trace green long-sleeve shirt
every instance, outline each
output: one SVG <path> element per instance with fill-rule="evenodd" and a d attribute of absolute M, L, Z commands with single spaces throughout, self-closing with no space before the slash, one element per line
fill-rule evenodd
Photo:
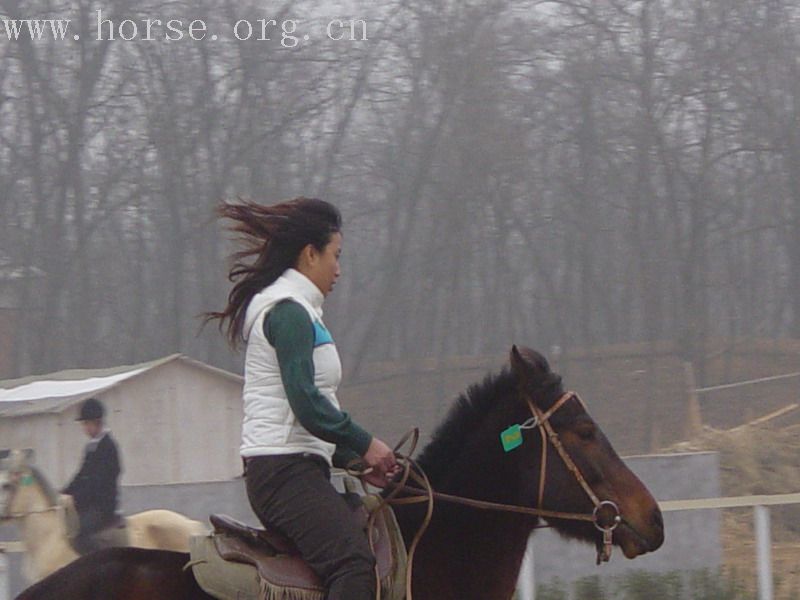
<path fill-rule="evenodd" d="M 264 335 L 276 351 L 281 377 L 291 409 L 304 428 L 313 435 L 336 446 L 333 462 L 335 466 L 344 466 L 351 460 L 365 454 L 373 437 L 351 419 L 347 413 L 339 409 L 321 393 L 314 382 L 314 371 L 313 353 L 315 345 L 315 328 L 307 311 L 299 304 L 291 300 L 284 300 L 271 309 L 264 320 Z"/>

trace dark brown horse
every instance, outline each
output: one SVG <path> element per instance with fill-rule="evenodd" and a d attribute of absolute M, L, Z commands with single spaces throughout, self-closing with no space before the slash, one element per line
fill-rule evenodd
<path fill-rule="evenodd" d="M 657 503 L 647 489 L 623 463 L 577 397 L 564 394 L 560 377 L 551 371 L 545 358 L 532 350 L 512 348 L 511 367 L 473 387 L 458 400 L 417 461 L 427 474 L 434 490 L 471 499 L 590 516 L 599 502 L 614 502 L 621 518 L 612 539 L 628 559 L 658 549 L 663 542 L 663 523 Z M 486 510 L 440 501 L 436 505 L 431 522 L 416 551 L 413 568 L 413 595 L 415 600 L 446 599 L 482 600 L 511 598 L 529 535 L 540 520 L 539 516 L 496 510 Z M 118 549 L 94 554 L 59 571 L 22 594 L 17 600 L 38 600 L 54 597 L 65 600 L 117 599 L 122 600 L 160 600 L 207 599 L 190 575 L 180 570 L 189 557 L 175 553 Z M 559 533 L 602 547 L 603 535 L 592 521 L 552 516 L 545 518 Z M 423 519 L 424 509 L 417 504 L 394 507 L 407 544 Z M 499 434 L 518 424 L 527 424 L 514 444 L 504 449 Z M 533 416 L 549 424 L 551 432 L 541 434 Z M 57 597 L 48 595 L 47 589 L 59 589 Z M 547 460 L 542 462 L 543 448 L 547 448 Z"/>
<path fill-rule="evenodd" d="M 30 587 L 17 596 L 16 600 L 193 600 L 215 600 L 199 587 L 190 571 L 182 571 L 183 566 L 189 561 L 189 555 L 177 552 L 127 547 L 119 547 L 102 550 L 79 558 Z"/>

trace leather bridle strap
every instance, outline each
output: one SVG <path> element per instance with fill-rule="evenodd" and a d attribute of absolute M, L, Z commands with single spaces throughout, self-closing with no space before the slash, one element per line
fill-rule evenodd
<path fill-rule="evenodd" d="M 545 483 L 546 479 L 547 453 L 548 453 L 547 437 L 552 429 L 549 424 L 550 417 L 570 399 L 578 396 L 573 392 L 567 392 L 558 399 L 549 410 L 543 413 L 532 401 L 529 396 L 526 396 L 527 403 L 534 417 L 533 423 L 529 425 L 523 425 L 524 428 L 538 427 L 542 440 L 542 449 L 540 463 L 540 473 L 537 506 L 541 506 L 543 501 Z"/>
<path fill-rule="evenodd" d="M 542 506 L 546 476 L 547 440 L 554 446 L 568 469 L 593 503 L 595 507 L 591 519 L 595 527 L 603 533 L 602 548 L 598 545 L 597 564 L 610 560 L 613 538 L 613 531 L 622 520 L 619 508 L 613 501 L 608 500 L 600 501 L 564 447 L 549 421 L 550 417 L 565 403 L 574 397 L 586 411 L 586 406 L 575 392 L 565 392 L 548 411 L 542 412 L 532 401 L 529 397 L 525 397 L 530 409 L 535 416 L 534 425 L 538 427 L 542 436 L 542 451 L 541 456 L 538 506 Z M 599 523 L 600 512 L 603 507 L 609 507 L 615 512 L 610 526 Z"/>
<path fill-rule="evenodd" d="M 570 399 L 575 398 L 585 407 L 577 394 L 571 391 L 563 394 L 548 411 L 543 412 L 533 403 L 529 397 L 526 398 L 529 408 L 536 418 L 536 424 L 539 428 L 542 435 L 543 443 L 539 485 L 538 506 L 542 505 L 546 473 L 547 447 L 546 441 L 549 440 L 579 484 L 584 490 L 596 508 L 600 506 L 600 501 L 587 482 L 564 447 L 549 421 L 551 416 Z"/>

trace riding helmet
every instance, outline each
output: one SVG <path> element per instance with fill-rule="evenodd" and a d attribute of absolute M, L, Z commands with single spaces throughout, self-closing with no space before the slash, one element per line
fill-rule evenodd
<path fill-rule="evenodd" d="M 76 420 L 79 421 L 86 421 L 103 419 L 104 413 L 104 408 L 101 402 L 95 398 L 89 398 L 82 403 L 79 414 Z"/>

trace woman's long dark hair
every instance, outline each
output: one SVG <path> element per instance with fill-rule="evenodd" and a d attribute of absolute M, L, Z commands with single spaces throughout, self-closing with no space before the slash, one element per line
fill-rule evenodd
<path fill-rule="evenodd" d="M 223 311 L 206 313 L 206 322 L 218 318 L 220 330 L 227 323 L 226 334 L 232 346 L 236 347 L 243 338 L 243 327 L 247 308 L 253 296 L 272 283 L 287 269 L 296 266 L 297 260 L 303 248 L 310 244 L 321 252 L 329 242 L 332 235 L 341 230 L 341 215 L 337 208 L 325 201 L 311 198 L 300 197 L 268 207 L 248 200 L 241 200 L 237 203 L 222 203 L 217 210 L 219 216 L 234 221 L 230 230 L 240 234 L 238 240 L 244 247 L 233 255 L 233 263 L 227 278 L 235 284 L 228 295 L 228 304 Z"/>

